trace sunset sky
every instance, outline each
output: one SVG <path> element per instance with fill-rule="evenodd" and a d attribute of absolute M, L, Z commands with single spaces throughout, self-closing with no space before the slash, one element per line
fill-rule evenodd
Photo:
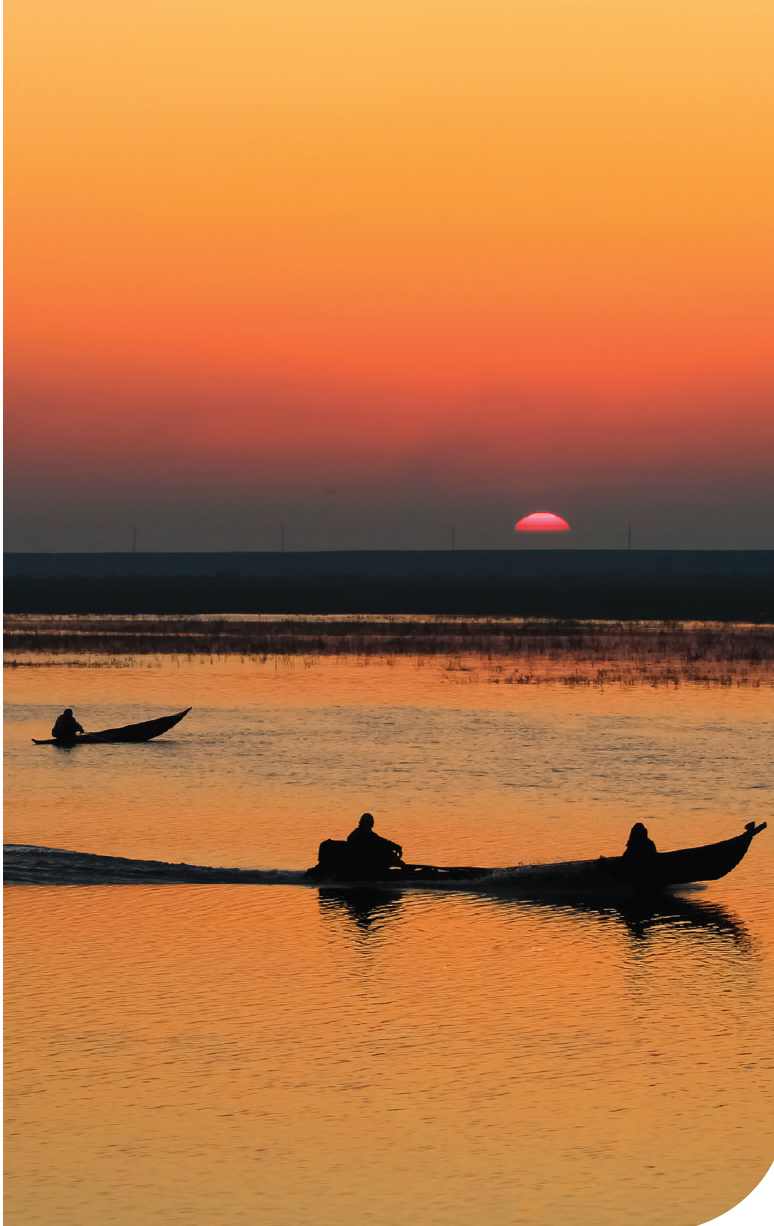
<path fill-rule="evenodd" d="M 454 524 L 458 548 L 529 548 L 512 525 L 529 512 L 549 510 L 569 520 L 560 547 L 625 547 L 630 522 L 633 547 L 774 548 L 774 161 L 772 157 L 774 6 L 767 0 L 254 0 L 8 0 L 6 7 L 6 549 L 105 550 L 142 549 L 275 549 L 284 523 L 287 549 L 446 547 Z"/>

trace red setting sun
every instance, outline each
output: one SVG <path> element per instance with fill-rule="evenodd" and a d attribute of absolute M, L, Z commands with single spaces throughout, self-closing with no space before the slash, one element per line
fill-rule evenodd
<path fill-rule="evenodd" d="M 515 526 L 515 531 L 562 531 L 569 530 L 569 524 L 562 518 L 555 514 L 547 512 L 536 512 L 520 519 Z"/>

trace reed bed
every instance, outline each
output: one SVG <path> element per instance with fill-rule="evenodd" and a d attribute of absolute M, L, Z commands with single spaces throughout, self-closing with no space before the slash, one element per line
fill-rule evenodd
<path fill-rule="evenodd" d="M 165 657 L 208 658 L 233 657 L 291 663 L 300 657 L 308 667 L 322 657 L 344 656 L 361 658 L 436 657 L 451 681 L 485 680 L 493 684 L 560 683 L 570 685 L 703 683 L 717 685 L 774 685 L 774 626 L 721 623 L 667 623 L 529 620 L 512 618 L 414 617 L 204 617 L 65 617 L 17 615 L 6 618 L 5 664 L 14 668 L 57 662 L 78 666 L 124 666 Z"/>

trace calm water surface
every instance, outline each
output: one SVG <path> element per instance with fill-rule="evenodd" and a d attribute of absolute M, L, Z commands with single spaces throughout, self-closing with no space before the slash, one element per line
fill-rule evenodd
<path fill-rule="evenodd" d="M 88 1223 L 338 1223 L 555 1226 L 697 1226 L 730 1208 L 754 1187 L 774 1159 L 771 1008 L 774 964 L 774 828 L 756 838 L 744 863 L 722 882 L 684 892 L 657 915 L 532 904 L 491 896 L 411 891 L 393 895 L 271 886 L 10 887 L 6 891 L 8 1220 L 16 1226 Z M 412 861 L 501 865 L 620 852 L 632 821 L 644 820 L 661 849 L 722 839 L 772 815 L 772 689 L 616 688 L 492 685 L 486 667 L 336 659 L 314 664 L 194 660 L 121 668 L 40 667 L 6 671 L 6 841 L 136 857 L 253 867 L 301 868 L 313 863 L 322 837 L 343 837 L 367 808 Z M 33 747 L 66 704 L 89 730 L 194 706 L 186 720 L 163 740 L 143 746 Z"/>

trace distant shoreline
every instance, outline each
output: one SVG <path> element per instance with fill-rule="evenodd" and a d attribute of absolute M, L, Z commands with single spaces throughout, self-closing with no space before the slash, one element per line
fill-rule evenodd
<path fill-rule="evenodd" d="M 53 579 L 186 578 L 297 579 L 384 579 L 503 580 L 559 577 L 629 579 L 649 577 L 752 576 L 774 578 L 774 550 L 587 549 L 541 548 L 532 543 L 528 547 L 492 550 L 394 550 L 175 552 L 36 553 L 10 552 L 4 553 L 4 578 Z"/>
<path fill-rule="evenodd" d="M 541 576 L 509 578 L 464 578 L 280 577 L 258 578 L 224 574 L 218 576 L 66 578 L 7 577 L 4 587 L 6 613 L 47 615 L 66 614 L 86 616 L 151 614 L 159 616 L 244 614 L 355 615 L 419 615 L 656 621 L 716 621 L 758 623 L 774 623 L 774 575 L 659 575 L 636 577 L 584 576 Z"/>
<path fill-rule="evenodd" d="M 528 548 L 519 550 L 445 551 L 352 551 L 309 553 L 5 554 L 5 609 L 8 613 L 97 615 L 114 614 L 194 615 L 199 614 L 386 614 L 548 617 L 561 619 L 670 620 L 774 622 L 774 551 L 582 550 Z"/>

